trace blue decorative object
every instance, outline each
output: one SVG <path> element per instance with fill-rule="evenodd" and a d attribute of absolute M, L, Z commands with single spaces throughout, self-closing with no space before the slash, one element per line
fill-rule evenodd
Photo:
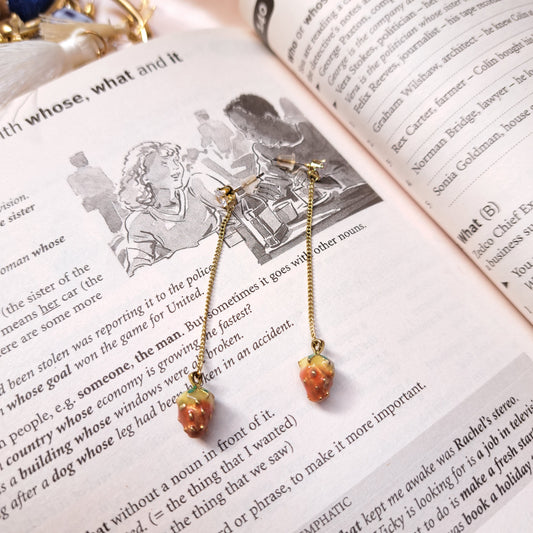
<path fill-rule="evenodd" d="M 17 14 L 24 22 L 35 18 L 48 9 L 54 0 L 9 0 L 8 2 L 10 11 Z"/>
<path fill-rule="evenodd" d="M 94 21 L 91 18 L 70 8 L 63 8 L 52 12 L 52 18 L 64 21 L 90 23 Z"/>

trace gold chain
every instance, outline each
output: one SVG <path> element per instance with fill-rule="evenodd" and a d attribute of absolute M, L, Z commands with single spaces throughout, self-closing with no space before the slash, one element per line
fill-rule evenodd
<path fill-rule="evenodd" d="M 312 341 L 311 345 L 315 354 L 320 355 L 325 346 L 325 341 L 316 337 L 314 306 L 313 268 L 312 259 L 313 252 L 312 247 L 312 224 L 315 182 L 320 178 L 316 169 L 308 167 L 307 174 L 309 178 L 309 190 L 307 212 L 306 237 L 306 251 L 307 273 L 308 312 L 309 324 Z"/>
<path fill-rule="evenodd" d="M 204 363 L 204 359 L 207 327 L 207 321 L 211 298 L 216 272 L 221 254 L 227 225 L 235 207 L 235 203 L 229 203 L 226 209 L 226 214 L 221 223 L 218 235 L 218 240 L 211 267 L 206 296 L 205 306 L 202 324 L 202 328 L 199 348 L 197 360 L 197 370 L 191 373 L 189 377 L 192 384 L 197 386 L 202 387 L 203 383 L 203 376 L 202 371 Z"/>

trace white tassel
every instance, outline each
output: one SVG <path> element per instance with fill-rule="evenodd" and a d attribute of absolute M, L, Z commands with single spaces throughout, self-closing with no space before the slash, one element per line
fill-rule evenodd
<path fill-rule="evenodd" d="M 0 105 L 5 104 L 17 96 L 32 90 L 45 83 L 71 70 L 95 59 L 103 53 L 102 45 L 104 41 L 93 34 L 79 31 L 61 43 L 34 40 L 5 44 L 0 44 Z"/>
<path fill-rule="evenodd" d="M 130 30 L 126 21 L 120 24 L 114 25 L 109 24 L 78 22 L 72 22 L 54 18 L 49 16 L 41 16 L 40 29 L 39 29 L 41 37 L 47 41 L 60 42 L 70 37 L 75 31 L 80 30 L 92 32 L 96 33 L 108 42 L 121 36 L 127 37 Z"/>

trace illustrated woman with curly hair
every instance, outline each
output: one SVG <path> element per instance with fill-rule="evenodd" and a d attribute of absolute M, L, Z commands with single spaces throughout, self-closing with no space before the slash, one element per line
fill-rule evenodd
<path fill-rule="evenodd" d="M 119 198 L 123 206 L 131 212 L 125 220 L 127 235 L 127 271 L 130 276 L 140 267 L 151 264 L 163 258 L 168 257 L 178 250 L 198 246 L 199 242 L 214 231 L 217 225 L 217 216 L 213 203 L 213 196 L 202 183 L 199 176 L 186 174 L 180 156 L 180 146 L 171 143 L 145 142 L 135 147 L 127 154 L 123 167 Z M 221 184 L 212 178 L 213 190 Z"/>

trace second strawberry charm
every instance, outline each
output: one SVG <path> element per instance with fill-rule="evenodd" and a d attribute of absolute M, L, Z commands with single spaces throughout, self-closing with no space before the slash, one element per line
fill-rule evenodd
<path fill-rule="evenodd" d="M 319 402 L 327 398 L 333 382 L 335 371 L 333 362 L 323 355 L 317 354 L 313 354 L 302 359 L 298 362 L 300 369 L 300 378 L 303 383 L 307 393 L 308 399 L 313 402 Z"/>

